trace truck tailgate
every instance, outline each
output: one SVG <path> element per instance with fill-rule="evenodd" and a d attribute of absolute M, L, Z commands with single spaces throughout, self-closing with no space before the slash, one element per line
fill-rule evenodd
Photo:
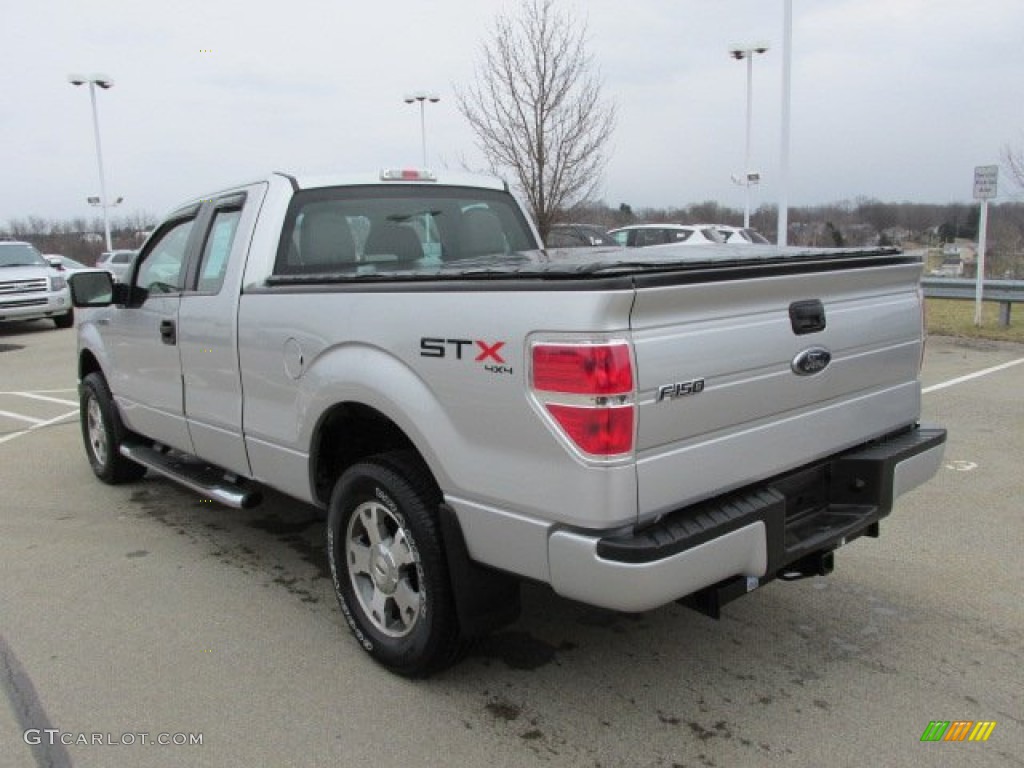
<path fill-rule="evenodd" d="M 637 470 L 639 523 L 702 499 L 777 475 L 917 422 L 920 409 L 919 365 L 922 349 L 921 300 L 918 290 L 921 265 L 916 257 L 835 255 L 786 266 L 754 266 L 750 268 L 639 280 L 631 318 L 638 382 Z M 816 301 L 824 311 L 824 327 L 816 328 Z"/>

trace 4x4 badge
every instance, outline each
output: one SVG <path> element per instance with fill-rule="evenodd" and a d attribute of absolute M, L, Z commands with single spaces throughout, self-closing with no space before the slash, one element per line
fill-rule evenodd
<path fill-rule="evenodd" d="M 810 376 L 821 372 L 831 363 L 831 353 L 828 349 L 818 346 L 806 349 L 799 353 L 793 360 L 791 364 L 791 368 L 794 373 L 801 376 Z"/>

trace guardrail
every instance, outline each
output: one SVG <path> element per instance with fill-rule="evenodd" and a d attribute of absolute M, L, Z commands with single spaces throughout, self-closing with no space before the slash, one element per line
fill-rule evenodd
<path fill-rule="evenodd" d="M 1014 303 L 1024 302 L 1024 281 L 1012 280 L 986 280 L 983 285 L 982 300 L 999 303 L 999 321 L 1002 328 L 1010 325 L 1011 308 Z M 929 298 L 972 300 L 976 299 L 976 282 L 972 279 L 925 277 L 921 281 L 925 296 Z"/>

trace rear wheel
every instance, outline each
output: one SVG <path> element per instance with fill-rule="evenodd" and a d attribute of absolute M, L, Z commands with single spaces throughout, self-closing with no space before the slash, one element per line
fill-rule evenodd
<path fill-rule="evenodd" d="M 465 646 L 461 640 L 436 512 L 441 497 L 426 469 L 415 455 L 404 451 L 384 454 L 353 465 L 339 479 L 332 494 L 328 515 L 328 555 L 337 598 L 350 628 L 360 645 L 377 661 L 395 673 L 411 677 L 425 676 L 457 661 Z"/>
<path fill-rule="evenodd" d="M 81 428 L 86 451 L 91 467 L 98 478 L 109 484 L 117 484 L 139 479 L 145 474 L 146 468 L 120 455 L 120 446 L 126 431 L 120 419 L 107 384 L 102 374 L 95 372 L 87 375 L 81 384 L 80 411 Z"/>

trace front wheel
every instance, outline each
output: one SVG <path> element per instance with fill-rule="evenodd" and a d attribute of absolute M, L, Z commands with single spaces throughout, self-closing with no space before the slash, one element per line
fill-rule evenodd
<path fill-rule="evenodd" d="M 405 452 L 383 454 L 351 466 L 339 479 L 332 494 L 328 514 L 328 557 L 338 601 L 351 631 L 365 651 L 389 670 L 404 676 L 417 677 L 430 674 L 455 662 L 463 651 L 436 512 L 441 497 L 428 472 L 415 455 Z"/>
<path fill-rule="evenodd" d="M 57 329 L 64 329 L 71 328 L 74 323 L 74 312 L 72 308 L 67 313 L 53 317 L 54 322 Z"/>
<path fill-rule="evenodd" d="M 100 373 L 94 372 L 85 376 L 80 389 L 80 417 L 83 440 L 89 461 L 95 475 L 107 484 L 117 484 L 139 479 L 145 474 L 146 468 L 120 455 L 120 445 L 126 431 L 120 420 L 114 401 L 104 378 Z"/>

